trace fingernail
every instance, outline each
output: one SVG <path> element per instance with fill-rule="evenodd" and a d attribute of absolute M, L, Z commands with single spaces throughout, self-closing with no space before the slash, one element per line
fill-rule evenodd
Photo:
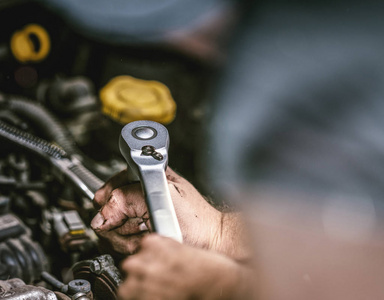
<path fill-rule="evenodd" d="M 139 225 L 139 230 L 142 231 L 147 231 L 148 229 L 148 228 L 144 222 L 140 224 Z"/>
<path fill-rule="evenodd" d="M 102 226 L 105 221 L 105 220 L 101 213 L 100 212 L 96 214 L 96 215 L 91 222 L 91 226 L 94 230 L 98 229 Z"/>

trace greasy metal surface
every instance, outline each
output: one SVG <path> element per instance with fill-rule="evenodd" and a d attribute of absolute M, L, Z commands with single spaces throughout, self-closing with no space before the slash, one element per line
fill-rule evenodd
<path fill-rule="evenodd" d="M 24 300 L 28 299 L 45 300 L 57 300 L 57 296 L 53 292 L 41 287 L 38 287 L 29 285 L 25 285 L 23 281 L 19 279 L 12 279 L 5 281 L 0 281 L 0 299 L 15 300 Z"/>
<path fill-rule="evenodd" d="M 56 291 L 54 292 L 57 298 L 57 300 L 71 300 L 71 298 L 70 298 L 66 295 L 60 292 Z"/>
<path fill-rule="evenodd" d="M 113 300 L 117 299 L 117 289 L 119 285 L 122 281 L 121 275 L 119 271 L 114 264 L 113 258 L 109 255 L 102 255 L 92 260 L 88 260 L 82 261 L 78 263 L 73 266 L 73 274 L 75 279 L 82 279 L 87 280 L 91 284 L 94 297 L 94 299 L 99 300 Z"/>

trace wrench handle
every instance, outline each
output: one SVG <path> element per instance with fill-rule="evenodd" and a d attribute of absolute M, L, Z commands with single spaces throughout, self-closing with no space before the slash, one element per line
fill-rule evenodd
<path fill-rule="evenodd" d="M 144 169 L 139 168 L 140 177 L 145 196 L 146 201 L 151 217 L 151 223 L 154 231 L 163 236 L 170 237 L 182 243 L 182 235 L 176 215 L 170 193 L 164 170 L 159 166 L 158 168 Z"/>

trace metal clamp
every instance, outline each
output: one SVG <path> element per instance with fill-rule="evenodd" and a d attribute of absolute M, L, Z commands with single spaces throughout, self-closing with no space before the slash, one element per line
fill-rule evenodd
<path fill-rule="evenodd" d="M 179 224 L 176 216 L 165 173 L 168 163 L 168 157 L 169 137 L 167 129 L 161 124 L 151 121 L 136 121 L 128 124 L 122 129 L 119 142 L 120 150 L 129 165 L 129 170 L 132 172 L 130 180 L 135 179 L 139 179 L 141 183 L 151 218 L 152 226 L 155 232 L 159 233 L 160 235 L 170 237 L 182 243 L 182 236 Z"/>

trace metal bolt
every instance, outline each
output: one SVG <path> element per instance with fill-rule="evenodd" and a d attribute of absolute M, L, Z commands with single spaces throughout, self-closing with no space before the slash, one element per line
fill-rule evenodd
<path fill-rule="evenodd" d="M 90 270 L 93 274 L 94 273 L 98 275 L 101 274 L 102 270 L 102 268 L 100 264 L 97 260 L 95 260 L 90 263 Z"/>
<path fill-rule="evenodd" d="M 90 292 L 91 291 L 91 287 L 90 283 L 86 280 L 82 279 L 77 279 L 70 281 L 68 284 L 68 292 L 71 296 L 80 292 L 85 294 Z"/>
<path fill-rule="evenodd" d="M 153 146 L 147 145 L 148 146 L 143 146 L 142 149 L 142 154 L 148 156 L 150 156 L 155 152 L 155 148 Z"/>
<path fill-rule="evenodd" d="M 152 153 L 152 157 L 155 158 L 155 159 L 160 161 L 163 160 L 163 155 L 160 153 L 155 151 L 155 152 Z"/>

